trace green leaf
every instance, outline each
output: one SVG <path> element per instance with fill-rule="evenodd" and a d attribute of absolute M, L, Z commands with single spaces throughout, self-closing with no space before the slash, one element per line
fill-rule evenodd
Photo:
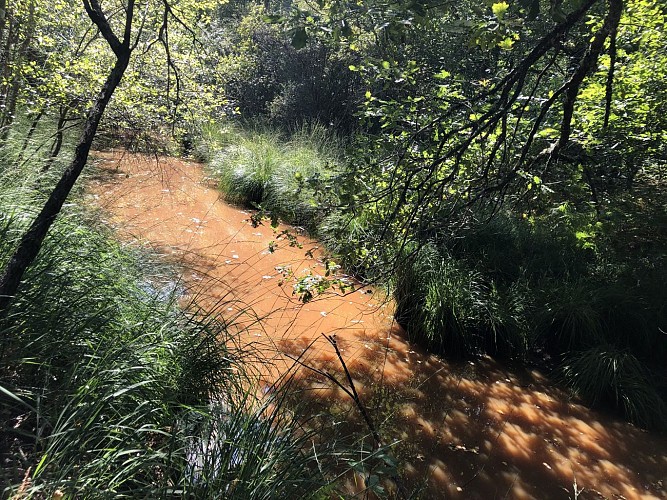
<path fill-rule="evenodd" d="M 305 27 L 301 27 L 296 29 L 291 42 L 292 46 L 297 49 L 305 48 L 308 38 L 308 36 L 306 32 Z"/>
<path fill-rule="evenodd" d="M 497 45 L 502 49 L 505 50 L 511 50 L 515 41 L 508 37 L 497 43 Z"/>
<path fill-rule="evenodd" d="M 1 393 L 7 396 L 26 408 L 35 413 L 38 413 L 38 410 L 31 405 L 27 403 L 10 391 L 2 386 L 0 386 L 0 393 Z"/>
<path fill-rule="evenodd" d="M 40 460 L 34 472 L 33 477 L 37 477 L 46 463 L 48 457 L 48 453 L 45 453 Z"/>
<path fill-rule="evenodd" d="M 493 14 L 501 21 L 506 12 L 509 8 L 509 4 L 506 2 L 500 2 L 492 4 L 492 8 Z"/>
<path fill-rule="evenodd" d="M 268 24 L 276 24 L 285 21 L 285 17 L 280 15 L 274 14 L 272 15 L 266 15 L 262 17 L 263 21 Z"/>

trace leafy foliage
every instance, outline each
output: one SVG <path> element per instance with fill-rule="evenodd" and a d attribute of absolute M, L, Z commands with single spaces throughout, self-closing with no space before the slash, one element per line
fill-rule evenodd
<path fill-rule="evenodd" d="M 224 2 L 181 0 L 173 2 L 141 2 L 141 28 L 133 58 L 96 144 L 102 148 L 120 142 L 148 149 L 180 150 L 203 157 L 229 200 L 269 211 L 318 235 L 348 272 L 390 286 L 397 304 L 396 316 L 413 340 L 446 355 L 474 356 L 484 352 L 553 369 L 557 378 L 594 404 L 613 406 L 639 425 L 661 427 L 665 419 L 667 341 L 665 211 L 667 66 L 664 3 L 654 0 L 471 2 L 410 1 Z M 157 293 L 143 277 L 132 256 L 79 220 L 83 215 L 71 210 L 58 224 L 15 303 L 2 320 L 3 415 L 15 428 L 2 436 L 15 470 L 32 468 L 30 488 L 35 495 L 49 496 L 58 488 L 94 497 L 103 490 L 117 496 L 201 495 L 207 489 L 238 497 L 299 496 L 317 491 L 326 481 L 304 445 L 310 436 L 287 414 L 255 406 L 227 369 L 240 363 L 215 340 L 226 335 L 225 325 L 202 322 L 177 310 L 172 293 Z M 0 262 L 4 265 L 54 177 L 65 130 L 78 124 L 99 88 L 114 57 L 76 0 L 12 2 L 0 22 L 0 140 L 3 155 L 0 230 Z M 296 290 L 307 301 L 329 284 L 306 276 Z M 224 122 L 267 122 L 281 131 L 242 132 Z M 344 160 L 339 142 L 327 139 L 332 128 L 348 135 Z M 104 2 L 110 12 L 126 12 L 126 1 Z M 26 146 L 39 135 L 43 155 L 34 155 Z M 122 24 L 122 15 L 109 19 L 115 30 Z M 6 476 L 9 489 L 23 478 Z M 221 386 L 234 388 L 215 400 Z"/>
<path fill-rule="evenodd" d="M 348 70 L 351 58 L 336 45 L 322 37 L 311 39 L 307 45 L 304 38 L 297 38 L 299 44 L 291 43 L 294 38 L 280 30 L 273 22 L 279 20 L 280 16 L 267 16 L 263 6 L 253 6 L 237 17 L 219 20 L 210 33 L 210 40 L 215 52 L 210 64 L 214 64 L 218 69 L 221 89 L 228 100 L 228 113 L 246 120 L 264 119 L 275 127 L 288 131 L 297 129 L 305 124 L 317 122 L 334 127 L 341 131 L 349 131 L 354 125 L 353 114 L 358 93 L 358 78 Z M 303 36 L 304 31 L 296 31 Z"/>

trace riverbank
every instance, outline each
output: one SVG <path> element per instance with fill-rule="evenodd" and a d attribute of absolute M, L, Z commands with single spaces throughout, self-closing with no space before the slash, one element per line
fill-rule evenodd
<path fill-rule="evenodd" d="M 180 160 L 109 152 L 97 154 L 97 174 L 89 183 L 90 196 L 123 241 L 154 247 L 183 269 L 181 279 L 186 291 L 183 302 L 193 300 L 239 325 L 246 343 L 261 351 L 263 360 L 257 367 L 269 389 L 296 357 L 312 368 L 345 379 L 335 352 L 322 334 L 335 335 L 360 396 L 373 419 L 384 442 L 400 441 L 393 449 L 401 473 L 412 490 L 424 485 L 427 498 L 566 498 L 575 496 L 574 485 L 590 497 L 660 498 L 667 494 L 663 478 L 667 465 L 667 439 L 647 433 L 628 424 L 585 408 L 554 387 L 538 372 L 513 373 L 487 357 L 471 362 L 451 363 L 412 346 L 392 319 L 391 306 L 380 293 L 361 289 L 345 295 L 329 294 L 303 305 L 292 292 L 292 283 L 284 281 L 282 271 L 289 267 L 296 277 L 306 272 L 325 274 L 317 242 L 299 236 L 301 248 L 290 246 L 289 240 L 267 226 L 252 227 L 248 211 L 222 203 L 217 191 L 208 187 L 201 165 Z M 300 369 L 293 383 L 294 389 L 316 409 L 350 422 L 349 432 L 363 429 L 346 395 L 312 370 Z"/>

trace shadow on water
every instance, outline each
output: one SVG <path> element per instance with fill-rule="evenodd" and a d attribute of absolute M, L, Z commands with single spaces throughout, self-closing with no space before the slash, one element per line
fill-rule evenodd
<path fill-rule="evenodd" d="M 221 202 L 216 191 L 206 186 L 202 166 L 178 160 L 109 152 L 97 154 L 98 174 L 89 181 L 89 196 L 124 240 L 150 246 L 180 264 L 190 300 L 234 320 L 243 344 L 257 348 L 263 359 L 256 368 L 268 389 L 299 357 L 312 368 L 345 380 L 339 359 L 322 334 L 334 334 L 361 398 L 385 443 L 398 442 L 391 450 L 400 463 L 401 478 L 409 490 L 422 489 L 423 498 L 576 498 L 598 498 L 667 498 L 667 439 L 588 409 L 555 387 L 538 371 L 508 370 L 490 358 L 453 363 L 431 355 L 410 344 L 402 330 L 392 321 L 391 306 L 379 293 L 363 289 L 344 295 L 331 294 L 306 304 L 300 303 L 289 282 L 283 282 L 282 269 L 288 268 L 298 277 L 305 273 L 324 274 L 324 264 L 316 242 L 300 237 L 303 248 L 292 247 L 269 227 L 250 225 L 248 212 Z M 345 423 L 348 433 L 367 433 L 348 395 L 313 370 L 298 369 L 291 385 L 296 397 L 313 409 Z M 313 250 L 313 258 L 305 257 L 306 250 Z M 350 480 L 349 491 L 359 490 Z"/>
<path fill-rule="evenodd" d="M 492 498 L 574 498 L 574 483 L 585 492 L 578 498 L 663 498 L 666 469 L 665 440 L 590 410 L 568 399 L 567 394 L 553 388 L 539 372 L 511 373 L 489 358 L 466 362 L 451 363 L 426 354 L 403 340 L 399 331 L 388 344 L 371 339 L 364 340 L 365 355 L 350 355 L 348 367 L 362 389 L 361 393 L 386 442 L 400 440 L 394 451 L 403 467 L 403 475 L 413 486 L 425 481 L 427 497 Z M 323 377 L 300 371 L 299 387 L 326 408 L 339 404 L 343 392 L 326 386 Z M 330 348 L 327 356 L 317 351 L 307 361 L 321 371 L 340 372 L 339 365 Z M 281 347 L 294 356 L 308 344 L 303 341 L 284 342 Z M 343 351 L 354 351 L 352 344 L 343 342 Z M 321 342 L 322 351 L 329 346 Z"/>

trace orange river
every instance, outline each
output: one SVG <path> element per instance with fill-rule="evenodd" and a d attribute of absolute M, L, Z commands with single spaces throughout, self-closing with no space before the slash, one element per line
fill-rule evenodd
<path fill-rule="evenodd" d="M 392 319 L 392 305 L 380 292 L 362 288 L 348 294 L 327 293 L 304 305 L 292 293 L 292 283 L 283 281 L 280 268 L 290 268 L 297 278 L 308 272 L 322 275 L 325 271 L 316 242 L 299 235 L 303 248 L 292 247 L 267 224 L 254 227 L 249 223 L 250 212 L 221 202 L 219 192 L 210 187 L 201 164 L 175 159 L 136 155 L 123 152 L 95 153 L 96 173 L 88 182 L 87 196 L 123 241 L 155 249 L 181 268 L 184 293 L 210 312 L 234 320 L 241 343 L 248 349 L 253 346 L 265 359 L 257 369 L 266 388 L 271 386 L 297 355 L 308 365 L 346 380 L 333 348 L 321 334 L 334 335 L 361 398 L 385 443 L 400 441 L 392 450 L 399 463 L 402 481 L 407 490 L 422 489 L 419 498 L 493 499 L 568 498 L 667 499 L 667 436 L 645 432 L 613 417 L 586 408 L 534 370 L 509 369 L 488 358 L 456 363 L 428 354 L 410 343 Z M 300 401 L 308 400 L 317 408 L 334 409 L 363 429 L 348 397 L 315 372 L 301 368 L 296 375 Z M 349 491 L 355 491 L 354 478 L 347 481 Z"/>

